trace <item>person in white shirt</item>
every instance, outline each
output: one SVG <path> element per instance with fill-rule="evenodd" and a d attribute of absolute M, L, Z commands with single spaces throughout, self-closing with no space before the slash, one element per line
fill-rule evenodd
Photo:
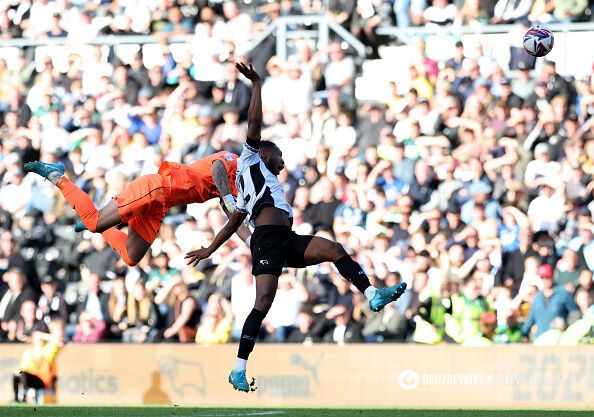
<path fill-rule="evenodd" d="M 561 167 L 558 162 L 550 160 L 550 145 L 546 143 L 539 143 L 534 149 L 534 160 L 532 160 L 527 164 L 524 176 L 525 185 L 531 188 L 536 188 L 537 178 L 545 176 L 554 176 L 561 173 Z"/>
<path fill-rule="evenodd" d="M 565 200 L 561 193 L 554 190 L 560 185 L 550 178 L 542 178 L 536 181 L 539 188 L 539 195 L 529 205 L 527 214 L 532 226 L 533 231 L 540 231 L 545 230 L 549 232 L 555 231 L 557 224 L 561 219 L 564 213 Z"/>

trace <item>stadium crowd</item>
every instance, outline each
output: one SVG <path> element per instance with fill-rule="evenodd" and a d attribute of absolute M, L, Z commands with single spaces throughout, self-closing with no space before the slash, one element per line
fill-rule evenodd
<path fill-rule="evenodd" d="M 12 59 L 0 59 L 0 274 L 0 339 L 6 342 L 28 342 L 32 330 L 54 322 L 63 325 L 65 338 L 73 343 L 112 342 L 168 342 L 225 343 L 236 339 L 253 304 L 255 289 L 249 250 L 236 236 L 195 270 L 185 266 L 184 253 L 209 243 L 226 220 L 218 201 L 171 210 L 151 251 L 137 267 L 128 268 L 98 234 L 73 232 L 76 216 L 50 182 L 22 172 L 22 163 L 36 160 L 65 163 L 68 175 L 101 207 L 138 175 L 156 172 L 163 160 L 189 162 L 223 149 L 239 153 L 245 139 L 250 87 L 233 66 L 234 61 L 253 61 L 266 75 L 262 89 L 265 127 L 262 138 L 275 141 L 284 152 L 286 167 L 280 176 L 294 210 L 294 228 L 299 234 L 313 233 L 340 241 L 362 265 L 376 287 L 407 281 L 410 291 L 376 315 L 329 264 L 283 273 L 274 304 L 260 334 L 264 341 L 306 343 L 397 342 L 487 344 L 527 341 L 543 344 L 590 342 L 594 315 L 594 234 L 592 192 L 594 185 L 594 74 L 578 79 L 559 76 L 554 62 L 546 61 L 535 70 L 535 61 L 516 48 L 509 67 L 502 68 L 480 49 L 458 42 L 450 59 L 438 62 L 426 55 L 424 42 L 414 43 L 407 84 L 390 83 L 386 100 L 351 107 L 356 70 L 353 58 L 335 41 L 323 52 L 304 41 L 296 42 L 289 58 L 282 62 L 265 47 L 249 53 L 247 41 L 279 14 L 324 12 L 344 25 L 359 24 L 361 38 L 373 46 L 373 29 L 384 14 L 399 25 L 453 22 L 510 22 L 534 12 L 538 2 L 493 2 L 493 12 L 479 9 L 479 2 L 452 3 L 396 0 L 393 5 L 381 2 L 354 2 L 330 0 L 325 8 L 317 1 L 269 3 L 256 14 L 247 14 L 233 1 L 209 5 L 194 0 L 93 2 L 36 0 L 31 2 L 1 2 L 0 25 L 1 39 L 67 37 L 83 42 L 101 34 L 121 35 L 155 33 L 161 39 L 149 57 L 138 45 L 24 48 Z M 565 2 L 542 4 L 552 19 L 565 20 L 579 13 L 559 11 Z M 167 35 L 192 34 L 192 42 L 180 49 L 166 43 Z M 511 13 L 522 5 L 524 13 Z"/>

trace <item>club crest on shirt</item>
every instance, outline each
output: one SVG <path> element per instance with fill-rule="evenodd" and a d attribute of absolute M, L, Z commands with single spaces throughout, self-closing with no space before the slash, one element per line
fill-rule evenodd
<path fill-rule="evenodd" d="M 224 158 L 230 161 L 232 161 L 234 158 L 232 154 L 228 153 L 224 155 Z"/>

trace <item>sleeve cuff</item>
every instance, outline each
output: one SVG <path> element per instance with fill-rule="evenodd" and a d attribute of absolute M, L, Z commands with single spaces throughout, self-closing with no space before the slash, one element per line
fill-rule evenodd
<path fill-rule="evenodd" d="M 260 144 L 258 140 L 247 138 L 245 145 L 248 149 L 254 152 L 258 152 Z"/>

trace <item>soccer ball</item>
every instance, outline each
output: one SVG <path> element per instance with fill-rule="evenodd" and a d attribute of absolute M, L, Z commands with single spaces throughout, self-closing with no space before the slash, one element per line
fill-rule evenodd
<path fill-rule="evenodd" d="M 531 55 L 537 57 L 542 57 L 548 54 L 552 50 L 554 43 L 554 34 L 547 28 L 540 25 L 536 25 L 529 28 L 527 32 L 525 33 L 523 43 L 524 49 Z"/>

